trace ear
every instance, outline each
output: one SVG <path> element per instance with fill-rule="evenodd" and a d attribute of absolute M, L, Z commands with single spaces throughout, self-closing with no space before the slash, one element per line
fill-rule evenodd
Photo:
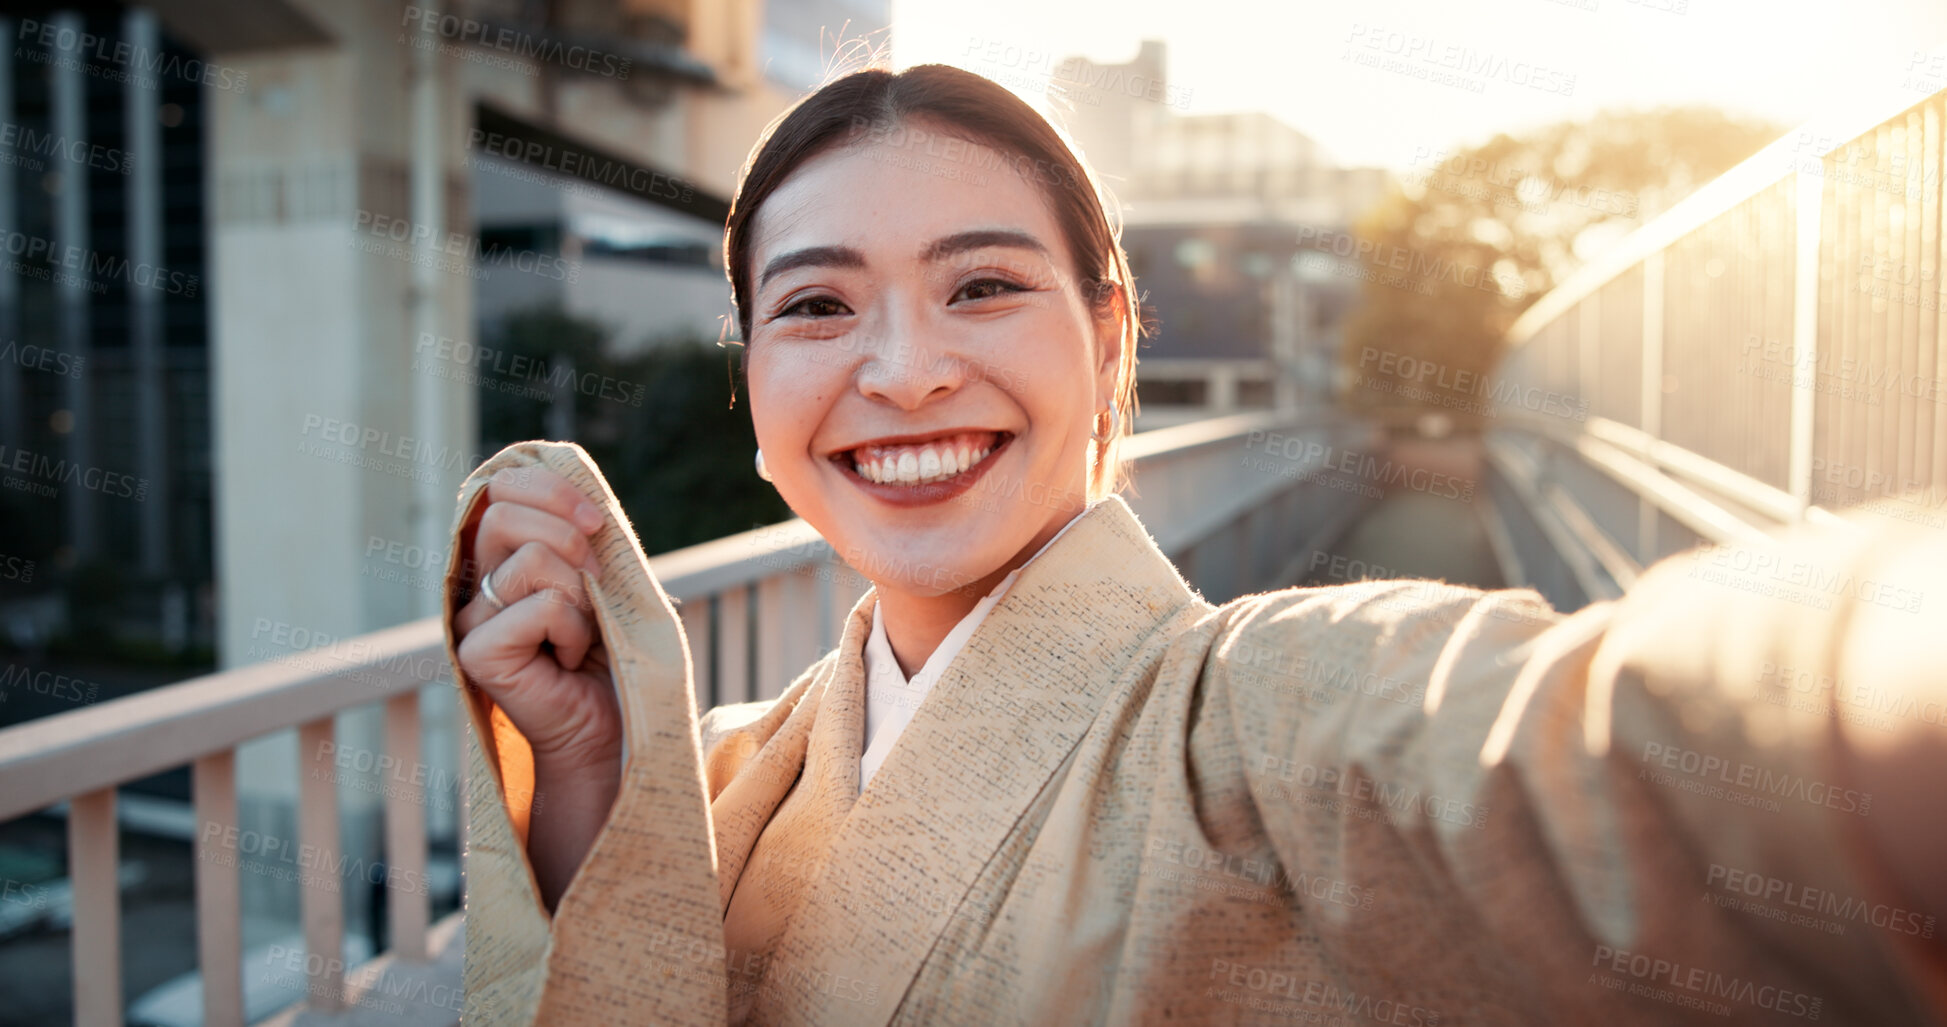
<path fill-rule="evenodd" d="M 1095 410 L 1099 411 L 1108 407 L 1115 399 L 1118 370 L 1121 364 L 1128 311 L 1127 298 L 1120 286 L 1110 286 L 1114 292 L 1110 302 L 1094 310 L 1093 322 L 1098 360 L 1095 368 L 1096 394 Z M 1126 421 L 1129 412 L 1123 410 L 1122 414 Z"/>

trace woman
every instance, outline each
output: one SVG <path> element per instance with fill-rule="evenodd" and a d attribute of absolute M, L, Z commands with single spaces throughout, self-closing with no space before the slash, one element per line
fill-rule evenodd
<path fill-rule="evenodd" d="M 725 253 L 743 334 L 760 473 L 874 586 L 846 618 L 841 643 L 774 700 L 693 713 L 682 631 L 600 476 L 575 446 L 521 443 L 484 464 L 461 491 L 448 634 L 473 712 L 467 995 L 469 1022 L 842 1023 L 1332 1022 L 1411 1024 L 1809 1020 L 1902 1023 L 1947 1009 L 1931 918 L 1941 901 L 1939 812 L 1940 719 L 1865 740 L 1837 719 L 1774 705 L 1765 667 L 1815 667 L 1937 702 L 1944 690 L 1922 658 L 1923 621 L 1856 601 L 1817 611 L 1691 577 L 1686 557 L 1658 567 L 1624 600 L 1560 619 L 1530 592 L 1421 594 L 1387 582 L 1265 594 L 1213 607 L 1188 588 L 1115 492 L 1115 442 L 1130 421 L 1137 315 L 1134 285 L 1094 180 L 1047 123 L 1007 91 L 971 73 L 934 66 L 840 77 L 783 115 L 752 154 L 727 225 Z M 1940 542 L 1849 536 L 1804 538 L 1784 553 L 1916 589 L 1947 564 Z M 1812 892 L 1871 912 L 1835 934 L 1789 921 Z"/>

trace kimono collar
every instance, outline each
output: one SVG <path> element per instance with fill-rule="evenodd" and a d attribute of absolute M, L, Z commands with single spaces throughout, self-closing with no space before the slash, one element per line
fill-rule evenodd
<path fill-rule="evenodd" d="M 867 785 L 938 678 L 957 657 L 967 641 L 993 607 L 1027 568 L 1086 515 L 1086 508 L 1073 516 L 1020 567 L 1011 571 L 956 624 L 910 679 L 903 673 L 892 650 L 883 622 L 882 607 L 874 601 L 864 653 L 866 726 L 861 771 L 861 788 Z"/>
<path fill-rule="evenodd" d="M 836 1023 L 887 1023 L 978 874 L 1075 750 L 1106 698 L 1132 670 L 1147 642 L 1181 610 L 1199 601 L 1120 496 L 1111 496 L 1090 508 L 1023 571 L 928 694 L 866 792 L 857 793 L 864 690 L 863 643 L 870 630 L 877 589 L 869 590 L 849 615 L 805 754 L 804 775 L 822 809 L 807 819 L 836 823 L 818 878 L 773 953 L 794 971 L 769 983 L 760 1005 L 777 1011 L 829 1009 Z M 868 1000 L 837 1003 L 816 982 L 865 974 Z"/>

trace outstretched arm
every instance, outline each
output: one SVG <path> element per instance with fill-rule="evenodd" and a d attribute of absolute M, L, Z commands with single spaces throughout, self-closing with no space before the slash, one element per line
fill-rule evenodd
<path fill-rule="evenodd" d="M 1794 1016 L 1848 1022 L 1911 1022 L 1947 1011 L 1936 917 L 1947 904 L 1940 867 L 1947 866 L 1947 673 L 1934 655 L 1947 628 L 1947 543 L 1920 534 L 1802 533 L 1773 546 L 1682 554 L 1655 566 L 1624 599 L 1559 619 L 1529 592 L 1480 593 L 1425 583 L 1383 583 L 1273 594 L 1236 605 L 1208 666 L 1209 700 L 1228 717 L 1255 806 L 1287 870 L 1330 875 L 1381 897 L 1374 911 L 1318 924 L 1323 941 L 1351 966 L 1398 957 L 1403 922 L 1426 935 L 1420 971 L 1473 981 L 1514 1019 L 1571 1015 L 1680 1018 L 1684 1009 L 1738 1017 Z"/>

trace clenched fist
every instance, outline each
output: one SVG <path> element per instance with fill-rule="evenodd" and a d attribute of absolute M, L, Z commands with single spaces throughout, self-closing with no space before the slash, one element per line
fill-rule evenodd
<path fill-rule="evenodd" d="M 536 802 L 529 829 L 528 850 L 547 906 L 552 910 L 598 834 L 619 787 L 623 737 L 620 710 L 606 652 L 581 573 L 600 573 L 590 537 L 604 522 L 599 508 L 562 476 L 533 467 L 498 472 L 487 486 L 487 501 L 461 530 L 459 558 L 467 602 L 454 615 L 453 630 L 460 669 L 500 707 L 533 747 Z"/>

